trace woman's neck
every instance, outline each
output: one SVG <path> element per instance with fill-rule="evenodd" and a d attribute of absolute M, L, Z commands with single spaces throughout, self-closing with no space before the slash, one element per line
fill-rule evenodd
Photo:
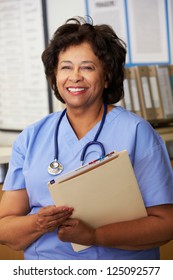
<path fill-rule="evenodd" d="M 95 108 L 90 108 L 86 110 L 78 110 L 80 109 L 74 110 L 68 110 L 68 107 L 67 110 L 67 116 L 70 123 L 75 133 L 79 140 L 85 136 L 89 130 L 90 130 L 102 119 L 104 108 L 103 104 L 101 104 L 101 105 Z"/>
<path fill-rule="evenodd" d="M 79 140 L 85 136 L 88 132 L 89 131 L 102 119 L 104 111 L 104 104 L 100 104 L 100 106 L 98 106 L 95 108 L 90 108 L 85 111 L 86 110 L 69 110 L 67 107 L 67 116 L 70 123 L 76 135 Z M 108 113 L 111 109 L 112 111 L 113 106 L 108 106 L 107 111 Z"/>

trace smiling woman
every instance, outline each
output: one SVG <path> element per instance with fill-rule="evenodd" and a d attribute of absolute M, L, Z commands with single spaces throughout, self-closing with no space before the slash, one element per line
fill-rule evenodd
<path fill-rule="evenodd" d="M 4 184 L 4 192 L 0 206 L 0 243 L 7 245 L 12 249 L 25 251 L 25 259 L 82 259 L 87 260 L 92 259 L 99 260 L 103 259 L 120 260 L 155 260 L 160 258 L 160 252 L 159 247 L 173 238 L 173 174 L 166 146 L 159 136 L 147 121 L 121 107 L 115 105 L 124 95 L 123 85 L 126 50 L 124 43 L 108 25 L 94 25 L 78 18 L 69 20 L 57 29 L 50 43 L 42 55 L 46 76 L 57 99 L 66 104 L 66 111 L 52 113 L 36 123 L 28 127 L 19 135 L 14 144 L 8 172 Z M 48 167 L 54 155 L 58 155 L 53 163 L 61 162 L 63 166 L 62 175 L 80 167 L 81 158 L 85 153 L 85 163 L 92 162 L 101 156 L 99 145 L 89 145 L 96 140 L 103 146 L 106 154 L 116 151 L 127 150 L 135 173 L 148 216 L 142 218 L 105 225 L 97 228 L 92 228 L 79 219 L 73 219 L 74 205 L 65 205 L 55 206 L 46 183 L 60 175 L 50 173 Z M 87 249 L 77 252 L 73 250 L 71 243 L 77 243 L 83 245 L 90 245 Z M 96 182 L 93 182 L 93 191 Z"/>

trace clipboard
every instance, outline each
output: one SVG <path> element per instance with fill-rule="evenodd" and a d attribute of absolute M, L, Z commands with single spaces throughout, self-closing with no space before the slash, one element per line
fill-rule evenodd
<path fill-rule="evenodd" d="M 114 152 L 108 155 L 104 159 L 99 159 L 83 167 L 73 171 L 48 183 L 48 187 L 54 202 L 56 206 L 60 206 L 64 205 L 75 208 L 72 217 L 73 218 L 77 218 L 82 220 L 86 223 L 95 228 L 100 226 L 117 222 L 132 220 L 147 216 L 147 214 L 137 181 L 131 163 L 127 150 L 125 150 L 118 153 Z M 72 246 L 75 251 L 79 251 L 88 247 L 76 244 L 72 244 Z"/>

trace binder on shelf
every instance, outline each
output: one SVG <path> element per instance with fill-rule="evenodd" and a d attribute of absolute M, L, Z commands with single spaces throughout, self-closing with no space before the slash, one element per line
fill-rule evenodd
<path fill-rule="evenodd" d="M 128 68 L 128 76 L 130 88 L 131 95 L 133 107 L 134 114 L 135 113 L 140 116 L 143 117 L 143 114 L 141 102 L 139 98 L 138 91 L 139 91 L 137 82 L 136 78 L 136 74 L 135 67 L 132 67 Z"/>
<path fill-rule="evenodd" d="M 134 108 L 132 96 L 130 84 L 129 77 L 129 68 L 125 68 L 125 73 L 124 82 L 123 86 L 124 84 L 124 98 L 125 108 L 130 111 L 133 112 L 134 112 Z"/>
<path fill-rule="evenodd" d="M 168 118 L 173 118 L 173 98 L 171 86 L 170 75 L 168 65 L 157 65 L 156 67 L 157 71 L 158 79 L 161 95 L 163 107 L 165 118 L 170 119 Z"/>
<path fill-rule="evenodd" d="M 158 79 L 157 72 L 155 65 L 149 65 L 148 67 L 149 81 L 150 79 L 151 92 L 154 104 L 155 111 L 156 115 L 156 119 L 163 119 L 165 118 L 164 113 L 162 100 L 161 95 Z"/>
<path fill-rule="evenodd" d="M 150 79 L 149 81 L 148 67 L 146 66 L 137 66 L 135 67 L 136 71 L 136 77 L 138 85 L 138 90 L 139 88 L 138 94 L 139 92 L 139 98 L 141 101 L 142 106 L 143 116 L 146 120 L 154 120 L 156 119 L 156 115 L 155 111 L 154 104 L 151 92 Z"/>
<path fill-rule="evenodd" d="M 54 180 L 48 183 L 49 190 L 54 202 L 58 206 L 66 206 L 73 207 L 74 211 L 72 217 L 81 219 L 92 227 L 96 228 L 100 226 L 117 222 L 126 221 L 141 218 L 147 216 L 147 214 L 137 181 L 127 152 L 126 150 L 118 153 L 114 152 L 107 155 L 104 159 L 102 158 L 88 164 L 83 167 L 62 176 L 58 179 L 54 181 Z M 83 249 L 87 246 L 72 244 L 73 250 L 78 251 Z"/>

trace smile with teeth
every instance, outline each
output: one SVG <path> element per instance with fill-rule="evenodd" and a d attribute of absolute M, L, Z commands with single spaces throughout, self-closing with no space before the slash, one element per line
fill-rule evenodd
<path fill-rule="evenodd" d="M 76 92 L 80 92 L 86 90 L 86 88 L 74 88 L 68 87 L 70 88 L 67 88 L 69 92 L 73 92 L 71 93 Z"/>

